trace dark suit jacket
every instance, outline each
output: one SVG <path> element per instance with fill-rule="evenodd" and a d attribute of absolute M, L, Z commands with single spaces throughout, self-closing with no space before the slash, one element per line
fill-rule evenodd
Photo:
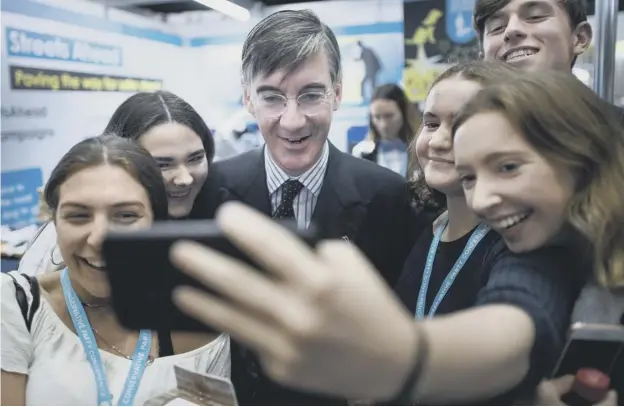
<path fill-rule="evenodd" d="M 420 221 L 413 208 L 408 186 L 402 177 L 371 162 L 342 153 L 331 144 L 329 158 L 323 185 L 311 220 L 319 229 L 323 238 L 346 238 L 361 249 L 391 287 L 396 283 L 404 262 L 420 232 L 427 226 Z M 202 199 L 205 203 L 204 210 L 213 212 L 219 201 L 236 200 L 246 203 L 271 216 L 271 207 L 266 179 L 263 149 L 257 149 L 213 165 Z M 232 343 L 232 380 L 236 388 L 240 404 L 269 405 L 320 405 L 345 404 L 344 400 L 331 399 L 288 389 L 271 382 L 266 377 L 252 378 L 248 368 L 249 360 L 240 347 Z M 195 211 L 194 217 L 205 217 Z"/>

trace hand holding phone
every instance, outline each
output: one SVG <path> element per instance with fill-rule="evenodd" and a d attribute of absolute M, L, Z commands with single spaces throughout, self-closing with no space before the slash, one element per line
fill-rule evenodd
<path fill-rule="evenodd" d="M 615 389 L 620 395 L 624 394 L 624 326 L 612 325 L 577 323 L 571 327 L 567 343 L 557 364 L 552 377 L 557 378 L 567 375 L 572 375 L 576 378 L 572 386 L 573 394 L 565 396 L 567 405 L 578 405 L 578 403 L 591 404 L 603 399 L 609 389 Z M 579 396 L 585 401 L 577 400 Z"/>
<path fill-rule="evenodd" d="M 202 244 L 261 269 L 259 265 L 255 263 L 224 236 L 214 220 L 199 220 L 197 221 L 167 221 L 154 223 L 151 228 L 142 230 L 110 232 L 103 242 L 102 253 L 106 262 L 111 291 L 112 306 L 121 324 L 129 329 L 149 329 L 163 331 L 214 332 L 212 328 L 208 327 L 178 310 L 172 301 L 172 293 L 175 288 L 183 285 L 196 287 L 201 290 L 208 290 L 205 286 L 175 268 L 169 260 L 170 247 L 178 240 L 191 240 Z M 313 224 L 306 230 L 298 229 L 295 222 L 285 221 L 280 223 L 310 245 L 315 246 L 319 239 Z"/>

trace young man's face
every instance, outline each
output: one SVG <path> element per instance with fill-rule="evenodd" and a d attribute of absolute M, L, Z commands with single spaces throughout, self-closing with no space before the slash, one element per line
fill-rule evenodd
<path fill-rule="evenodd" d="M 547 69 L 567 71 L 571 70 L 573 59 L 583 53 L 591 43 L 592 33 L 588 22 L 583 22 L 576 27 L 572 27 L 567 13 L 559 0 L 511 0 L 507 5 L 496 12 L 485 22 L 482 45 L 485 60 L 500 60 L 511 64 L 521 69 L 529 71 L 537 71 Z"/>

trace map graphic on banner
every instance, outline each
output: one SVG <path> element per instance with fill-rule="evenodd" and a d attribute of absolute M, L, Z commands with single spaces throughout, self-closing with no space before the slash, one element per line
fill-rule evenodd
<path fill-rule="evenodd" d="M 37 223 L 37 218 L 39 211 L 39 199 L 38 190 L 43 184 L 43 176 L 40 168 L 31 168 L 14 171 L 3 171 L 0 178 L 1 188 L 1 225 L 8 226 L 17 229 Z"/>

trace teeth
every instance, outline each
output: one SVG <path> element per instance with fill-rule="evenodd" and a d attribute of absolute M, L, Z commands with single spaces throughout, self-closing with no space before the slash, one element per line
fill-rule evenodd
<path fill-rule="evenodd" d="M 87 263 L 89 265 L 96 268 L 103 268 L 106 266 L 105 262 L 101 261 L 90 261 L 85 259 L 85 260 Z"/>
<path fill-rule="evenodd" d="M 494 226 L 498 229 L 508 229 L 516 225 L 526 219 L 531 212 L 525 212 L 525 213 L 513 215 L 505 218 L 501 220 L 495 222 Z"/>
<path fill-rule="evenodd" d="M 295 139 L 285 138 L 284 139 L 292 143 L 297 143 L 301 142 L 310 136 L 305 136 L 300 138 Z"/>
<path fill-rule="evenodd" d="M 505 57 L 505 60 L 508 61 L 518 58 L 535 54 L 538 51 L 536 51 L 532 49 L 521 49 L 513 52 L 509 54 Z"/>

